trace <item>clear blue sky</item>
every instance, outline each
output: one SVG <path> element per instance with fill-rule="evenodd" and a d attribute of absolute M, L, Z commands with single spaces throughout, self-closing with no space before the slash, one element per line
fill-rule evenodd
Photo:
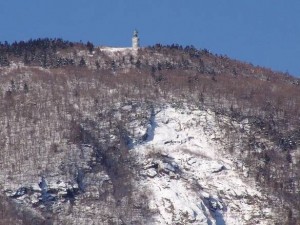
<path fill-rule="evenodd" d="M 139 29 L 142 46 L 152 45 L 156 43 L 168 44 L 177 43 L 183 45 L 193 45 L 198 48 L 206 48 L 214 53 L 227 55 L 233 58 L 281 71 L 300 76 L 300 0 L 189 0 L 71 0 L 0 0 L 0 42 L 6 41 L 10 42 L 42 37 L 60 37 L 67 40 L 76 41 L 90 41 L 97 45 L 122 46 L 129 46 L 131 42 L 131 36 L 134 28 Z"/>

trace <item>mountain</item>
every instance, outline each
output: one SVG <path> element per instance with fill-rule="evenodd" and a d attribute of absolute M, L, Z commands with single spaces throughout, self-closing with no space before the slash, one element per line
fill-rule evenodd
<path fill-rule="evenodd" d="M 300 197 L 299 193 L 300 163 L 299 145 L 300 135 L 300 83 L 298 78 L 214 54 L 205 49 L 199 50 L 191 46 L 184 47 L 177 45 L 163 46 L 159 44 L 135 50 L 130 48 L 95 47 L 92 43 L 74 43 L 58 39 L 38 39 L 25 42 L 0 44 L 0 203 L 0 224 L 206 224 L 210 225 L 291 224 L 300 224 Z"/>

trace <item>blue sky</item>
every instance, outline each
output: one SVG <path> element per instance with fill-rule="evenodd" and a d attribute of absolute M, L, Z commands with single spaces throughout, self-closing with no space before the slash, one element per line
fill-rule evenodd
<path fill-rule="evenodd" d="M 134 28 L 139 29 L 142 46 L 152 45 L 156 43 L 168 44 L 177 43 L 183 45 L 193 45 L 198 48 L 206 48 L 214 53 L 226 55 L 233 58 L 281 71 L 300 76 L 300 0 L 253 0 L 249 1 L 233 0 L 105 0 L 0 0 L 0 41 L 6 41 L 10 42 L 42 37 L 60 37 L 67 40 L 76 41 L 90 41 L 97 45 L 120 46 L 129 46 L 131 42 L 131 36 Z"/>

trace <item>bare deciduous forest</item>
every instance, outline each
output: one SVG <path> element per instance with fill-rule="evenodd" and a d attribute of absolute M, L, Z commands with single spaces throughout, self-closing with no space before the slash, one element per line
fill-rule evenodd
<path fill-rule="evenodd" d="M 65 177 L 72 179 L 76 176 L 77 186 L 67 193 L 71 195 L 82 195 L 88 187 L 81 184 L 81 173 L 88 174 L 105 171 L 111 179 L 112 183 L 107 183 L 105 188 L 97 191 L 106 193 L 106 201 L 111 201 L 121 218 L 136 217 L 135 223 L 141 219 L 138 215 L 151 215 L 146 204 L 146 197 L 141 197 L 137 206 L 137 201 L 131 198 L 134 189 L 132 185 L 139 167 L 129 152 L 132 137 L 144 138 L 127 125 L 135 119 L 144 127 L 151 116 L 151 109 L 165 103 L 180 105 L 184 103 L 195 105 L 201 109 L 214 111 L 216 119 L 225 116 L 238 123 L 247 120 L 251 127 L 250 135 L 243 135 L 243 129 L 238 130 L 220 121 L 226 143 L 230 143 L 224 150 L 241 160 L 243 167 L 238 169 L 248 168 L 250 176 L 262 187 L 263 191 L 278 198 L 281 202 L 272 203 L 279 213 L 278 224 L 298 224 L 300 220 L 300 154 L 299 150 L 300 132 L 300 80 L 290 75 L 255 66 L 210 53 L 207 49 L 199 50 L 191 46 L 184 47 L 177 45 L 164 46 L 159 44 L 141 49 L 135 52 L 115 53 L 113 56 L 90 43 L 85 44 L 67 42 L 60 39 L 39 39 L 26 42 L 0 44 L 0 146 L 1 192 L 10 184 L 17 184 L 39 177 L 46 176 L 58 170 L 63 171 Z M 2 194 L 0 205 L 0 224 L 42 224 L 41 218 L 36 215 L 24 212 L 12 203 L 11 198 Z M 55 215 L 50 206 L 46 206 L 41 213 L 47 220 L 42 221 L 46 224 L 55 222 Z M 128 195 L 129 207 L 126 211 L 122 202 L 116 203 Z M 93 155 L 94 162 L 82 162 L 86 154 Z M 123 106 L 131 105 L 131 113 L 125 112 Z M 91 164 L 91 169 L 86 168 L 85 163 Z M 115 200 L 110 200 L 110 194 Z M 37 202 L 36 206 L 43 203 Z"/>

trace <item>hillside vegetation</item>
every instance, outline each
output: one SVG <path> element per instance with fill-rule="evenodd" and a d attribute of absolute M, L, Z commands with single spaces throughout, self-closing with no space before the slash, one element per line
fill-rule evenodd
<path fill-rule="evenodd" d="M 277 72 L 210 53 L 207 49 L 199 50 L 191 46 L 184 47 L 177 45 L 163 46 L 159 44 L 143 48 L 136 51 L 129 49 L 112 50 L 108 48 L 94 47 L 92 43 L 74 43 L 56 39 L 41 39 L 9 44 L 0 44 L 0 169 L 1 185 L 0 224 L 6 224 L 10 220 L 14 220 L 13 224 L 60 224 L 71 224 L 71 215 L 78 215 L 78 220 L 74 224 L 80 222 L 80 216 L 84 217 L 84 209 L 77 209 L 72 202 L 75 198 L 83 205 L 96 204 L 101 209 L 97 218 L 105 218 L 104 224 L 143 224 L 153 214 L 147 201 L 147 194 L 136 196 L 137 191 L 135 185 L 141 165 L 130 152 L 135 145 L 148 139 L 143 133 L 139 133 L 138 129 L 146 129 L 154 113 L 167 104 L 179 109 L 184 109 L 186 105 L 202 110 L 212 112 L 222 133 L 216 141 L 222 144 L 225 153 L 231 155 L 236 161 L 236 169 L 242 174 L 246 172 L 246 179 L 253 179 L 269 197 L 268 202 L 277 213 L 276 220 L 278 224 L 300 224 L 300 85 L 300 80 L 287 74 Z M 60 173 L 62 178 L 70 182 L 61 205 L 56 206 L 47 194 L 50 187 L 44 192 L 41 184 L 41 195 L 34 203 L 19 199 L 13 191 L 29 182 L 37 183 L 39 179 L 55 176 Z M 17 201 L 22 201 L 31 206 L 34 212 L 24 215 L 23 209 L 18 208 Z M 97 176 L 103 173 L 107 174 L 110 182 L 102 181 L 100 190 L 96 184 Z M 99 192 L 98 201 L 85 193 L 92 193 L 91 187 Z M 235 124 L 245 124 L 249 125 L 249 130 Z M 34 196 L 34 191 L 28 189 L 26 192 Z"/>

